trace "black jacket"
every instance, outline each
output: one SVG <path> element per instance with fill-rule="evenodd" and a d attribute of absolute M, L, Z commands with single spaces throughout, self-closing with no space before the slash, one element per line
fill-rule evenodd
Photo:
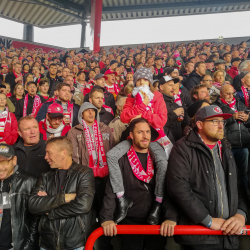
<path fill-rule="evenodd" d="M 10 183 L 10 195 L 11 209 L 10 207 L 11 214 L 12 236 L 12 240 L 14 245 L 13 249 L 16 250 L 24 249 L 25 250 L 32 250 L 39 249 L 38 244 L 38 233 L 37 229 L 39 221 L 39 216 L 35 216 L 29 213 L 28 208 L 28 201 L 29 197 L 32 192 L 33 188 L 35 187 L 36 179 L 26 172 L 19 168 L 13 175 L 13 177 Z"/>
<path fill-rule="evenodd" d="M 239 122 L 232 117 L 226 120 L 225 131 L 225 135 L 230 144 L 231 144 L 232 148 L 243 148 L 250 147 L 250 132 L 249 134 L 248 128 L 250 128 L 250 116 L 247 122 Z M 229 106 L 225 104 L 218 98 L 213 104 L 218 106 L 222 109 L 223 113 L 228 113 L 233 114 L 235 113 Z M 243 111 L 247 110 L 247 108 L 240 100 L 236 99 L 236 106 L 238 111 Z"/>
<path fill-rule="evenodd" d="M 127 214 L 126 219 L 131 220 L 140 224 L 146 220 L 151 208 L 153 202 L 155 197 L 154 195 L 155 181 L 155 175 L 148 184 L 136 178 L 131 168 L 128 158 L 127 153 L 119 159 L 119 164 L 123 178 L 124 189 L 126 194 L 126 196 L 129 200 L 133 201 L 133 206 L 129 209 Z M 109 177 L 106 186 L 102 209 L 100 215 L 101 223 L 106 222 L 104 221 L 114 220 L 114 215 L 116 208 L 116 195 L 113 191 L 111 185 Z"/>
<path fill-rule="evenodd" d="M 188 119 L 187 112 L 185 112 L 185 103 L 183 103 L 184 113 L 184 120 L 182 121 L 178 121 L 178 117 L 174 111 L 175 109 L 180 108 L 180 106 L 174 102 L 174 98 L 163 94 L 163 97 L 166 104 L 167 110 L 168 111 L 167 114 L 168 117 L 166 125 L 164 126 L 164 130 L 165 132 L 165 127 L 170 131 L 175 141 L 179 140 L 183 135 L 183 129 L 188 123 Z"/>
<path fill-rule="evenodd" d="M 113 94 L 109 93 L 106 88 L 102 88 L 101 86 L 96 85 L 92 88 L 95 89 L 95 88 L 98 89 L 102 89 L 104 92 L 105 105 L 106 105 L 112 108 L 112 109 L 115 115 L 116 111 L 116 109 L 115 100 Z M 90 93 L 86 94 L 84 98 L 84 102 L 89 102 L 89 94 Z"/>
<path fill-rule="evenodd" d="M 50 170 L 50 167 L 48 163 L 44 158 L 45 157 L 45 153 L 46 143 L 41 138 L 38 143 L 30 153 L 28 156 L 27 153 L 26 153 L 23 140 L 22 138 L 19 138 L 19 140 L 15 146 L 15 148 L 17 159 L 17 163 L 20 168 L 26 171 L 34 176 L 39 177 L 41 176 L 41 174 Z"/>
<path fill-rule="evenodd" d="M 18 100 L 15 107 L 16 107 L 15 111 L 15 115 L 18 121 L 22 116 L 23 118 L 23 114 L 24 100 L 26 98 L 21 98 L 23 99 Z M 32 113 L 34 101 L 35 97 L 31 97 L 29 94 L 28 97 L 27 112 L 26 110 L 27 114 L 28 117 L 31 113 Z M 46 102 L 46 98 L 45 100 L 41 95 L 37 95 L 40 97 L 41 103 L 42 103 Z"/>
<path fill-rule="evenodd" d="M 10 84 L 11 89 L 11 93 L 13 93 L 14 88 L 16 84 L 15 80 L 16 78 L 13 72 L 9 72 L 6 76 L 5 78 L 5 82 Z"/>
<path fill-rule="evenodd" d="M 192 130 L 187 136 L 175 143 L 170 155 L 166 177 L 167 192 L 175 203 L 176 207 L 165 211 L 165 218 L 177 221 L 177 225 L 192 225 L 199 224 L 209 215 L 218 219 L 218 214 L 217 195 L 215 191 L 215 180 L 216 176 L 214 172 L 215 167 L 211 150 L 203 143 L 195 130 Z M 243 194 L 241 183 L 237 184 L 237 174 L 236 165 L 231 150 L 226 145 L 222 139 L 222 163 L 225 173 L 225 180 L 226 178 L 229 212 L 229 217 L 235 216 L 237 209 L 243 210 L 246 214 L 248 213 L 247 202 L 247 196 Z M 197 236 L 185 235 L 180 236 L 175 236 L 175 240 L 180 244 L 187 245 L 210 244 L 219 244 L 219 237 L 214 235 L 201 235 Z M 239 243 L 238 236 L 224 236 L 224 245 L 225 249 L 237 249 Z"/>
<path fill-rule="evenodd" d="M 11 97 L 9 98 L 15 107 L 16 107 L 16 105 L 18 101 L 16 98 L 17 97 Z"/>
<path fill-rule="evenodd" d="M 179 89 L 181 90 L 181 94 L 180 97 L 185 106 L 184 107 L 185 111 L 192 103 L 191 97 L 190 95 L 190 91 L 185 87 L 183 86 Z"/>
<path fill-rule="evenodd" d="M 54 96 L 54 92 L 56 88 L 56 85 L 62 81 L 60 78 L 61 77 L 56 76 L 54 79 L 50 77 L 50 73 L 48 71 L 46 78 L 48 78 L 49 82 L 49 89 L 48 91 L 49 97 L 53 97 Z"/>
<path fill-rule="evenodd" d="M 42 105 L 37 114 L 36 119 L 39 122 L 47 117 L 46 116 L 46 115 L 49 105 L 53 103 L 53 101 L 48 102 L 48 101 Z M 73 106 L 73 123 L 72 125 L 73 127 L 79 124 L 78 118 L 78 114 L 80 107 L 80 106 L 74 103 Z M 55 101 L 60 104 L 61 105 L 62 105 L 61 101 L 57 100 Z"/>
<path fill-rule="evenodd" d="M 100 113 L 99 111 L 100 122 L 102 122 L 108 126 L 110 122 L 114 119 L 114 117 L 110 112 L 106 111 L 106 109 L 102 107 Z"/>
<path fill-rule="evenodd" d="M 241 91 L 242 84 L 241 83 L 240 75 L 239 75 L 235 76 L 235 78 L 233 80 L 233 84 L 232 84 L 236 91 Z"/>
<path fill-rule="evenodd" d="M 201 77 L 199 74 L 194 71 L 192 72 L 191 73 L 187 79 L 184 86 L 185 87 L 190 91 L 194 86 L 199 85 L 200 85 Z"/>
<path fill-rule="evenodd" d="M 42 175 L 42 177 L 38 180 L 35 188 L 29 200 L 29 210 L 32 214 L 41 215 L 41 217 L 38 229 L 40 236 L 40 247 L 47 249 L 56 249 L 60 250 L 67 249 L 74 249 L 85 246 L 86 237 L 89 232 L 90 223 L 89 219 L 90 215 L 90 211 L 94 197 L 94 179 L 93 172 L 91 168 L 79 165 L 74 162 L 68 170 L 68 172 L 65 181 L 64 189 L 61 194 L 58 194 L 57 189 L 58 170 L 54 169 Z M 76 193 L 76 198 L 67 204 L 65 201 L 65 194 L 69 194 L 72 193 Z M 42 190 L 46 192 L 48 196 L 37 196 L 38 191 Z M 60 220 L 59 230 L 56 228 L 56 219 Z"/>

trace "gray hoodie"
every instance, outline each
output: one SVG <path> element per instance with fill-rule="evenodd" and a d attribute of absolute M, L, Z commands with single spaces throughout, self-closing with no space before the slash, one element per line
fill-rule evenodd
<path fill-rule="evenodd" d="M 100 121 L 98 109 L 92 104 L 90 102 L 86 102 L 82 104 L 79 110 L 78 117 L 79 124 L 82 124 L 82 114 L 85 110 L 90 109 L 94 109 L 96 113 L 96 118 L 98 125 Z"/>

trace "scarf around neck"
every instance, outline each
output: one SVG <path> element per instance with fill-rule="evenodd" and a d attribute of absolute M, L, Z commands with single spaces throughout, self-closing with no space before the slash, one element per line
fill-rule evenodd
<path fill-rule="evenodd" d="M 52 128 L 48 120 L 46 119 L 45 118 L 45 123 L 44 121 L 46 132 L 47 132 L 54 135 L 56 137 L 62 136 L 61 135 L 63 128 L 64 130 L 65 125 L 62 121 L 59 126 L 56 129 Z"/>
<path fill-rule="evenodd" d="M 231 110 L 232 109 L 236 114 L 238 111 L 236 107 L 236 100 L 237 99 L 233 98 L 232 102 L 228 103 L 228 102 L 221 98 L 221 101 L 225 104 L 229 106 Z"/>
<path fill-rule="evenodd" d="M 35 115 L 37 109 L 41 104 L 41 100 L 39 96 L 37 94 L 34 98 L 34 101 L 31 115 Z M 26 94 L 24 98 L 23 114 L 24 117 L 27 116 L 27 112 L 28 100 L 28 96 L 30 95 Z"/>

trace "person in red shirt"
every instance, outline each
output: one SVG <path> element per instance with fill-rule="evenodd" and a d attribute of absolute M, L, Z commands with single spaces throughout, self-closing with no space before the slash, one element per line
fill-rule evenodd
<path fill-rule="evenodd" d="M 106 71 L 104 75 L 108 77 L 108 80 L 107 78 L 105 86 L 108 91 L 109 92 L 113 94 L 115 99 L 118 94 L 120 90 L 119 85 L 115 83 L 116 81 L 117 72 L 114 72 L 114 71 L 110 69 Z"/>
<path fill-rule="evenodd" d="M 235 58 L 233 58 L 231 62 L 232 66 L 231 67 L 227 72 L 227 74 L 229 74 L 233 79 L 239 74 L 238 69 L 239 69 L 239 65 L 241 62 L 241 58 L 237 57 Z"/>

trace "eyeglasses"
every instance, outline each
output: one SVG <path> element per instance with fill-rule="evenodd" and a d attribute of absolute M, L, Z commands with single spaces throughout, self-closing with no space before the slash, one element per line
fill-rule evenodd
<path fill-rule="evenodd" d="M 49 118 L 53 121 L 58 121 L 56 120 L 61 121 L 63 120 L 63 117 L 53 117 L 49 116 Z"/>
<path fill-rule="evenodd" d="M 226 122 L 225 120 L 205 120 L 202 122 L 213 122 L 214 127 L 215 126 L 219 126 L 220 122 L 223 126 L 227 123 Z"/>

